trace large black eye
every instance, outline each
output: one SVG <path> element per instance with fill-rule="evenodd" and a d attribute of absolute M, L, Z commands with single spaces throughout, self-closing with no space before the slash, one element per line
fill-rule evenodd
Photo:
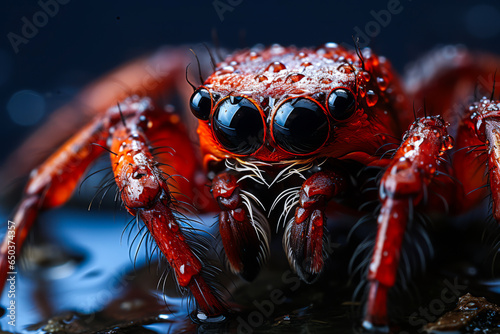
<path fill-rule="evenodd" d="M 258 108 L 248 99 L 241 97 L 229 97 L 221 102 L 214 113 L 213 120 L 213 128 L 216 136 L 219 141 L 227 150 L 237 154 L 247 155 L 253 153 L 262 145 L 264 138 L 264 127 L 262 118 Z"/>
<path fill-rule="evenodd" d="M 339 88 L 331 92 L 328 98 L 328 108 L 330 112 L 331 116 L 337 120 L 345 120 L 351 116 L 355 109 L 355 99 L 353 93 L 347 89 Z"/>
<path fill-rule="evenodd" d="M 277 110 L 273 123 L 273 136 L 276 143 L 285 150 L 291 153 L 302 154 L 310 153 L 316 150 L 322 146 L 328 138 L 329 126 L 327 117 L 319 104 L 309 99 L 303 98 L 298 98 L 284 102 Z"/>
<path fill-rule="evenodd" d="M 212 100 L 210 94 L 207 89 L 203 88 L 199 88 L 201 89 L 196 90 L 191 97 L 190 102 L 190 107 L 192 112 L 194 116 L 202 120 L 208 120 L 209 118 L 212 106 Z"/>

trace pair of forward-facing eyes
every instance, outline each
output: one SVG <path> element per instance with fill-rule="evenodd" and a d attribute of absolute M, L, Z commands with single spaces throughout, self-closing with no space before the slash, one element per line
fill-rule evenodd
<path fill-rule="evenodd" d="M 309 97 L 299 97 L 286 99 L 278 106 L 271 122 L 271 134 L 276 144 L 286 152 L 299 155 L 304 155 L 316 152 L 327 142 L 330 132 L 330 117 L 338 121 L 346 120 L 356 111 L 356 100 L 353 93 L 348 88 L 334 88 L 329 94 L 325 102 L 325 108 L 317 101 Z M 265 138 L 265 122 L 263 113 L 253 100 L 243 96 L 228 96 L 215 103 L 211 94 L 206 88 L 202 87 L 194 92 L 190 100 L 190 107 L 193 114 L 199 119 L 210 122 L 214 133 L 218 141 L 226 150 L 239 155 L 249 155 L 255 152 L 263 145 Z"/>

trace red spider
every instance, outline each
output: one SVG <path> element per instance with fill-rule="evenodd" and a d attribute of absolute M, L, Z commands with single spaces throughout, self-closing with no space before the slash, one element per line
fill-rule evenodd
<path fill-rule="evenodd" d="M 404 89 L 387 60 L 374 54 L 370 49 L 350 50 L 330 43 L 316 49 L 274 46 L 236 52 L 214 66 L 214 72 L 191 94 L 185 81 L 187 53 L 177 50 L 165 50 L 125 66 L 89 88 L 58 114 L 91 120 L 33 172 L 22 199 L 13 216 L 15 230 L 7 234 L 1 249 L 0 281 L 4 282 L 9 268 L 9 241 L 15 241 L 18 252 L 39 212 L 65 203 L 92 162 L 106 150 L 110 152 L 112 167 L 122 201 L 130 214 L 142 220 L 170 265 L 180 286 L 190 290 L 197 303 L 199 311 L 207 316 L 217 316 L 228 312 L 227 306 L 204 276 L 204 255 L 193 251 L 182 216 L 184 196 L 201 212 L 219 211 L 219 232 L 231 271 L 251 281 L 269 256 L 271 231 L 282 229 L 284 247 L 290 264 L 304 281 L 312 281 L 323 271 L 328 255 L 326 225 L 327 210 L 338 210 L 340 201 L 355 208 L 372 198 L 358 193 L 362 185 L 358 176 L 370 165 L 385 170 L 379 181 L 378 231 L 368 273 L 369 292 L 363 324 L 367 328 L 388 328 L 387 292 L 395 283 L 405 229 L 417 211 L 445 211 L 443 201 L 454 212 L 462 212 L 479 202 L 486 190 L 482 186 L 488 182 L 492 191 L 494 218 L 499 220 L 500 104 L 492 99 L 472 100 L 477 82 L 490 77 L 500 62 L 496 58 L 450 47 L 435 52 L 422 62 Z M 175 90 L 183 95 L 197 121 L 190 115 L 172 113 L 156 103 L 158 96 Z M 31 141 L 48 140 L 52 146 L 65 135 L 46 126 Z M 427 117 L 416 118 L 412 103 L 420 103 L 425 97 Z M 156 155 L 155 150 L 161 147 L 171 148 L 171 155 Z M 76 129 L 77 123 L 67 116 L 68 129 Z M 83 103 L 91 110 L 86 115 L 77 108 Z M 451 161 L 446 157 L 456 141 Z M 482 178 L 485 167 L 489 173 L 489 181 Z M 28 143 L 18 157 L 27 152 Z"/>

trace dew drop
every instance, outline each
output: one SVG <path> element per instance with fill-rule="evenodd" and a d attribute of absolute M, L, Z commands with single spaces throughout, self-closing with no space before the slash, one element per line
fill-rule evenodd
<path fill-rule="evenodd" d="M 378 96 L 373 90 L 369 90 L 366 95 L 366 100 L 368 107 L 373 107 L 378 101 Z"/>
<path fill-rule="evenodd" d="M 300 66 L 304 67 L 308 67 L 314 65 L 310 62 L 307 61 L 302 63 L 301 64 Z"/>
<path fill-rule="evenodd" d="M 287 83 L 295 83 L 301 80 L 306 76 L 302 74 L 292 74 L 288 76 L 286 80 Z"/>
<path fill-rule="evenodd" d="M 265 70 L 266 71 L 270 71 L 276 73 L 286 69 L 286 67 L 283 63 L 279 62 L 274 62 L 270 64 L 269 64 Z"/>
<path fill-rule="evenodd" d="M 329 42 L 325 44 L 324 47 L 328 49 L 334 49 L 338 48 L 338 44 L 333 42 Z"/>
<path fill-rule="evenodd" d="M 264 75 L 259 75 L 255 77 L 255 80 L 259 82 L 267 81 L 269 79 Z"/>
<path fill-rule="evenodd" d="M 364 71 L 360 72 L 360 74 L 361 78 L 366 82 L 369 82 L 371 78 L 371 76 L 369 72 Z"/>
<path fill-rule="evenodd" d="M 249 59 L 253 61 L 259 58 L 260 56 L 257 52 L 253 51 L 251 51 L 249 55 Z"/>
<path fill-rule="evenodd" d="M 377 77 L 377 84 L 379 88 L 381 91 L 385 91 L 387 89 L 388 85 L 388 84 L 387 80 L 382 77 Z"/>
<path fill-rule="evenodd" d="M 361 98 L 364 98 L 366 95 L 366 88 L 363 86 L 359 86 L 359 91 Z"/>
<path fill-rule="evenodd" d="M 301 52 L 297 54 L 297 57 L 300 59 L 306 58 L 307 56 L 308 55 L 304 52 Z"/>
<path fill-rule="evenodd" d="M 338 66 L 337 70 L 342 73 L 349 74 L 353 73 L 354 71 L 351 65 L 345 63 Z"/>
<path fill-rule="evenodd" d="M 434 174 L 436 171 L 436 169 L 434 165 L 430 164 L 428 165 L 429 171 L 430 174 Z"/>
<path fill-rule="evenodd" d="M 446 136 L 442 139 L 444 140 L 443 143 L 444 150 L 449 150 L 453 148 L 454 146 L 454 141 L 453 137 L 449 136 Z"/>

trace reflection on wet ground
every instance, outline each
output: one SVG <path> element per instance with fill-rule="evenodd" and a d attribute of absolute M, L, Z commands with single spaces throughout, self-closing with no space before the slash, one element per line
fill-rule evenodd
<path fill-rule="evenodd" d="M 219 278 L 224 285 L 234 311 L 225 321 L 212 323 L 197 323 L 192 320 L 195 316 L 189 313 L 190 302 L 181 298 L 175 285 L 168 279 L 164 285 L 162 279 L 163 267 L 155 262 L 156 256 L 150 264 L 143 246 L 136 255 L 135 246 L 130 250 L 126 231 L 120 242 L 120 236 L 129 218 L 124 213 L 61 210 L 43 215 L 38 228 L 25 249 L 16 278 L 16 327 L 9 326 L 8 311 L 0 320 L 2 330 L 19 332 L 82 333 L 268 333 L 331 333 L 359 333 L 360 303 L 363 293 L 362 288 L 356 302 L 351 299 L 358 285 L 357 279 L 349 277 L 347 267 L 355 247 L 345 243 L 345 237 L 350 228 L 348 223 L 329 229 L 334 231 L 333 241 L 336 248 L 328 269 L 329 273 L 312 286 L 298 280 L 289 268 L 278 239 L 272 250 L 275 255 L 253 284 L 247 284 L 228 274 L 221 274 Z M 396 324 L 391 328 L 394 333 L 422 333 L 424 327 L 455 307 L 459 297 L 469 292 L 476 296 L 485 296 L 489 301 L 500 302 L 500 281 L 491 279 L 493 258 L 490 253 L 491 246 L 481 245 L 482 231 L 472 224 L 454 225 L 453 229 L 435 228 L 436 258 L 426 274 L 416 278 L 414 283 L 407 282 L 393 296 L 393 318 Z M 2 306 L 8 305 L 9 297 L 3 293 Z M 211 225 L 214 217 L 208 215 L 205 220 Z M 360 234 L 371 233 L 360 229 Z M 136 230 L 130 235 L 133 240 Z"/>

